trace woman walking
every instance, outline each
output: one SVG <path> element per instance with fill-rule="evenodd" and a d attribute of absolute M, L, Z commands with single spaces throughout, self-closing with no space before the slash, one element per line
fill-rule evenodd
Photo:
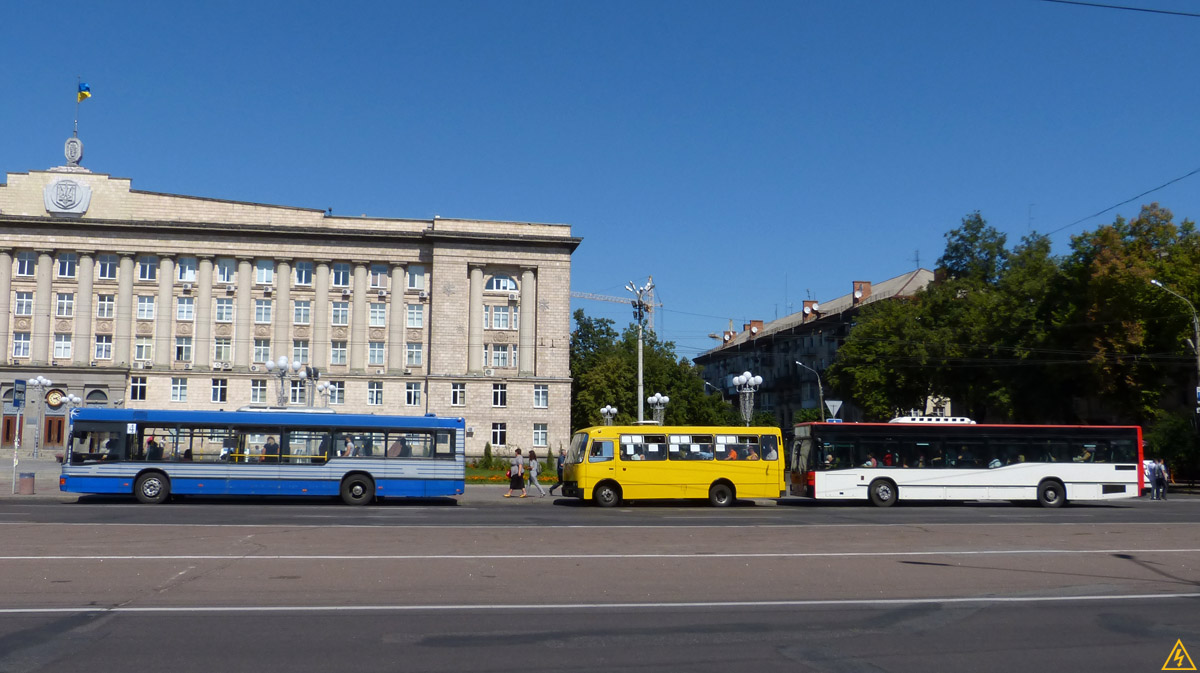
<path fill-rule="evenodd" d="M 535 451 L 531 450 L 529 453 L 529 467 L 528 472 L 531 485 L 535 487 L 539 492 L 541 497 L 545 497 L 546 493 L 539 484 L 537 477 L 541 470 L 541 466 L 537 458 Z"/>
<path fill-rule="evenodd" d="M 527 497 L 524 481 L 524 461 L 521 455 L 521 451 L 519 448 L 515 450 L 515 455 L 510 459 L 509 480 L 509 490 L 503 497 L 512 497 L 512 492 L 517 489 L 521 489 L 521 498 Z"/>

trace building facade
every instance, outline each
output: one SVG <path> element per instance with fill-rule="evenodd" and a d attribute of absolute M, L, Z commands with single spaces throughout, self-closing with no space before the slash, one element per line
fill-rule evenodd
<path fill-rule="evenodd" d="M 569 307 L 571 255 L 580 242 L 567 225 L 449 219 L 424 220 L 335 216 L 316 210 L 133 190 L 129 179 L 88 172 L 75 162 L 51 170 L 9 174 L 0 189 L 0 390 L 4 403 L 3 444 L 10 447 L 20 431 L 23 445 L 62 446 L 70 398 L 87 405 L 216 410 L 255 406 L 326 406 L 349 413 L 464 416 L 468 424 L 467 453 L 478 456 L 489 441 L 501 454 L 515 447 L 556 449 L 570 440 Z M 36 380 L 39 375 L 53 383 L 28 389 L 27 429 L 17 427 L 13 381 Z"/>

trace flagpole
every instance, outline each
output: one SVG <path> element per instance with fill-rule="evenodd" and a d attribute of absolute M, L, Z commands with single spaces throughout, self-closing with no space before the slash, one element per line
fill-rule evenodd
<path fill-rule="evenodd" d="M 74 127 L 73 136 L 76 137 L 78 136 L 78 112 L 80 100 L 79 99 L 78 92 L 79 86 L 81 82 L 81 76 L 77 76 L 77 99 L 75 109 Z"/>

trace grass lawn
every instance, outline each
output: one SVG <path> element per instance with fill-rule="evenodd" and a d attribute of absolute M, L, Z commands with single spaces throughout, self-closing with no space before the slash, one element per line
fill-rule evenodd
<path fill-rule="evenodd" d="M 485 469 L 467 465 L 465 472 L 465 482 L 482 484 L 486 483 L 503 484 L 507 484 L 509 480 L 505 475 L 507 465 L 501 468 L 491 469 Z M 547 471 L 543 465 L 543 470 L 539 477 L 539 481 L 545 486 L 547 477 L 550 479 L 549 484 L 555 483 L 555 473 L 553 469 Z"/>

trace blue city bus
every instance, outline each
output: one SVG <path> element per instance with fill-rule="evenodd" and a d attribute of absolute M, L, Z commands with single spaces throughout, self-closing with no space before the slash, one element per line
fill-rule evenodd
<path fill-rule="evenodd" d="M 99 494 L 132 494 L 142 503 L 163 503 L 173 495 L 227 495 L 338 496 L 349 505 L 365 505 L 380 497 L 430 497 L 462 495 L 465 484 L 464 418 L 416 417 L 332 413 L 320 408 L 307 411 L 259 409 L 232 411 L 187 411 L 81 408 L 71 411 L 72 427 L 60 479 L 60 491 Z"/>

